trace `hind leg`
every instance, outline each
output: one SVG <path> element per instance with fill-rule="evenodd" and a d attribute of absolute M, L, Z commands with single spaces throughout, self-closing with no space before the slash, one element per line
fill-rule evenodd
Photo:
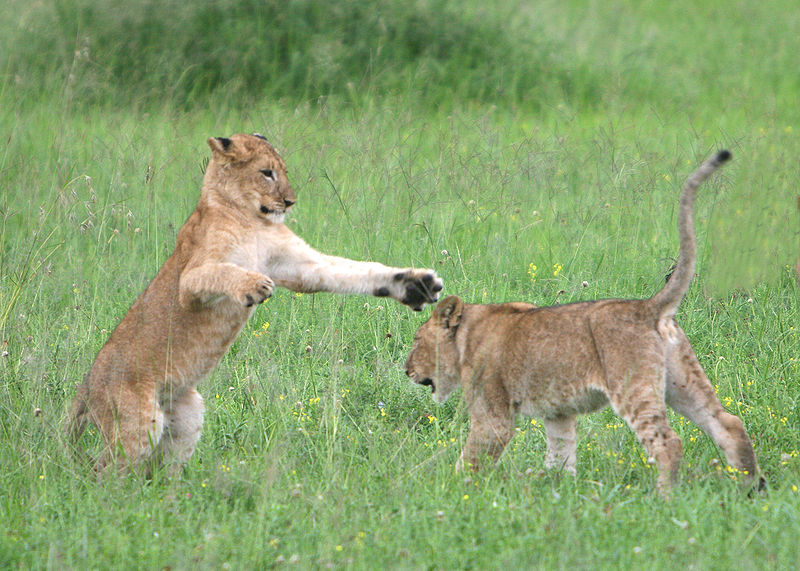
<path fill-rule="evenodd" d="M 545 419 L 544 424 L 546 432 L 546 441 L 547 449 L 545 461 L 545 468 L 551 469 L 565 470 L 574 476 L 576 473 L 576 417 L 572 415 L 559 417 L 551 419 Z"/>
<path fill-rule="evenodd" d="M 612 405 L 631 428 L 648 453 L 651 462 L 655 463 L 658 469 L 658 477 L 657 484 L 659 491 L 666 495 L 672 487 L 676 484 L 679 466 L 682 458 L 682 442 L 669 424 L 666 413 L 666 407 L 662 399 L 657 396 L 654 391 L 645 390 L 639 392 L 635 399 L 615 403 L 612 399 Z"/>
<path fill-rule="evenodd" d="M 677 343 L 671 346 L 667 358 L 667 374 L 666 399 L 670 407 L 696 424 L 723 450 L 727 463 L 744 473 L 746 482 L 751 481 L 759 471 L 751 441 L 740 419 L 724 410 L 709 380 L 705 374 L 685 334 L 680 329 Z"/>
<path fill-rule="evenodd" d="M 682 442 L 669 424 L 666 413 L 666 407 L 663 401 L 650 390 L 639 394 L 635 400 L 626 402 L 616 406 L 617 411 L 631 428 L 648 453 L 651 462 L 655 463 L 658 469 L 658 475 L 657 486 L 664 495 L 668 495 L 669 490 L 676 484 L 679 466 L 682 458 Z"/>
<path fill-rule="evenodd" d="M 153 390 L 140 384 L 132 387 L 126 383 L 122 383 L 109 388 L 104 396 L 92 403 L 92 419 L 99 429 L 106 443 L 105 448 L 94 468 L 99 472 L 106 472 L 113 464 L 121 474 L 132 468 L 137 468 L 150 457 L 161 438 L 164 426 L 164 413 L 156 402 Z"/>
<path fill-rule="evenodd" d="M 616 329 L 611 337 L 615 342 L 600 346 L 607 382 L 607 393 L 611 406 L 630 426 L 658 469 L 657 484 L 660 492 L 666 496 L 677 480 L 678 469 L 682 456 L 682 442 L 669 424 L 666 413 L 665 394 L 665 348 L 659 334 L 651 330 L 627 331 Z"/>
<path fill-rule="evenodd" d="M 167 466 L 170 474 L 175 475 L 180 473 L 184 464 L 191 458 L 202 431 L 204 407 L 201 395 L 194 389 L 186 389 L 175 395 L 164 405 L 165 411 L 165 424 L 163 436 L 156 451 L 156 457 Z"/>

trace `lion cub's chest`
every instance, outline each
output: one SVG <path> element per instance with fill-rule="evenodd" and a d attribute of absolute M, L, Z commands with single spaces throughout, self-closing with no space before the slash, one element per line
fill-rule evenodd
<path fill-rule="evenodd" d="M 270 258 L 276 254 L 276 246 L 274 237 L 268 232 L 264 231 L 260 231 L 242 238 L 229 250 L 226 261 L 247 270 L 260 272 L 264 272 Z"/>

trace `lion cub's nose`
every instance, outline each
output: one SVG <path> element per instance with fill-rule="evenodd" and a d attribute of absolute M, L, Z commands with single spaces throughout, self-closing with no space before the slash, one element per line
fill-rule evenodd
<path fill-rule="evenodd" d="M 291 206 L 295 203 L 295 200 L 285 199 L 284 198 L 284 203 L 286 207 L 287 208 Z"/>

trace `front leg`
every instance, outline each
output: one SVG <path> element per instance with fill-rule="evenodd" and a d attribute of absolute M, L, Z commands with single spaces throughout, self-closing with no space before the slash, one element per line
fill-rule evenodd
<path fill-rule="evenodd" d="M 497 461 L 514 434 L 513 418 L 509 415 L 490 416 L 486 415 L 475 415 L 475 409 L 471 413 L 471 425 L 469 434 L 465 445 L 455 467 L 456 472 L 460 472 L 465 469 L 476 471 L 482 468 L 486 460 L 492 463 Z"/>
<path fill-rule="evenodd" d="M 546 432 L 546 450 L 545 468 L 550 469 L 563 470 L 575 476 L 576 472 L 576 415 L 567 415 L 543 420 Z"/>
<path fill-rule="evenodd" d="M 272 279 L 258 272 L 250 271 L 231 263 L 207 263 L 184 271 L 180 278 L 179 287 L 179 302 L 186 308 L 197 308 L 215 302 L 223 296 L 227 296 L 246 307 L 261 303 L 266 299 L 271 296 L 274 286 Z"/>
<path fill-rule="evenodd" d="M 433 270 L 388 267 L 380 263 L 355 261 L 340 257 L 325 255 L 313 249 L 285 227 L 280 255 L 268 259 L 265 271 L 274 280 L 276 285 L 298 292 L 326 292 L 342 294 L 361 294 L 392 298 L 418 311 L 427 303 L 437 302 L 443 283 Z"/>

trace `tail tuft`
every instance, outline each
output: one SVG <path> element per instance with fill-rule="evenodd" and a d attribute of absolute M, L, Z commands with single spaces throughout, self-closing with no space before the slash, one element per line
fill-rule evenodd
<path fill-rule="evenodd" d="M 719 166 L 730 160 L 732 156 L 731 152 L 723 149 L 719 151 L 713 159 L 712 159 L 715 164 L 715 166 Z"/>

